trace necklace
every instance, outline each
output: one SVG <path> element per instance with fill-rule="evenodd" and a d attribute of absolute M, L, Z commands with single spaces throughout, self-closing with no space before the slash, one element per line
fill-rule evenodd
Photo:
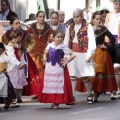
<path fill-rule="evenodd" d="M 44 24 L 40 25 L 41 24 L 37 23 L 37 29 L 43 29 L 44 28 Z M 41 33 L 37 36 L 39 36 L 39 40 L 41 36 Z"/>
<path fill-rule="evenodd" d="M 43 29 L 44 28 L 44 24 L 41 24 L 41 26 L 38 22 L 37 27 L 39 29 Z"/>

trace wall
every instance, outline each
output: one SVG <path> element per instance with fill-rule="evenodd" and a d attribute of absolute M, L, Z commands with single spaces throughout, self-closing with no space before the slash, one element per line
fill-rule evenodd
<path fill-rule="evenodd" d="M 73 16 L 73 11 L 77 8 L 81 8 L 81 9 L 85 8 L 85 0 L 73 0 L 75 1 L 71 0 L 61 0 L 60 3 L 60 9 L 64 11 L 65 11 L 65 19 L 67 20 Z"/>
<path fill-rule="evenodd" d="M 27 19 L 30 13 L 35 13 L 36 15 L 37 11 L 37 0 L 9 0 L 11 7 L 12 10 L 16 12 L 20 20 L 25 21 L 23 20 Z"/>

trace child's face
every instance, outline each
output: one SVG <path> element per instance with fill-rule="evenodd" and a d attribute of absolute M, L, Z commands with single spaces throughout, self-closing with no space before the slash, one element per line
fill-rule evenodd
<path fill-rule="evenodd" d="M 3 48 L 0 48 L 0 55 L 4 52 Z"/>
<path fill-rule="evenodd" d="M 58 46 L 62 41 L 63 39 L 62 33 L 59 33 L 55 36 L 54 41 Z"/>
<path fill-rule="evenodd" d="M 82 22 L 83 17 L 81 16 L 80 16 L 73 14 L 73 19 L 75 24 L 78 24 Z"/>
<path fill-rule="evenodd" d="M 118 12 L 116 13 L 120 12 L 120 2 L 115 2 L 114 5 L 115 12 Z"/>

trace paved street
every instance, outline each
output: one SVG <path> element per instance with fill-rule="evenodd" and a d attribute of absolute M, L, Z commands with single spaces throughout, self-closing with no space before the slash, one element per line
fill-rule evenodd
<path fill-rule="evenodd" d="M 30 101 L 30 97 L 23 97 L 24 101 L 25 102 L 21 104 L 19 108 L 11 108 L 6 111 L 4 110 L 0 111 L 0 120 L 120 120 L 120 99 L 119 99 L 116 101 L 111 101 L 110 98 L 110 93 L 107 93 L 105 96 L 104 94 L 100 95 L 99 100 L 99 102 L 89 105 L 86 102 L 86 94 L 77 93 L 76 99 L 77 101 L 77 105 L 72 105 L 70 106 L 62 105 L 58 106 L 61 108 L 57 109 L 51 109 L 51 104 L 43 104 L 39 103 L 36 101 Z"/>

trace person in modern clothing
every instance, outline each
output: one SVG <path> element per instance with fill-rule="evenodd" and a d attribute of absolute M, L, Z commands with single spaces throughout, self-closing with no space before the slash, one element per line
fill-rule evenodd
<path fill-rule="evenodd" d="M 31 21 L 36 19 L 36 17 L 34 13 L 30 13 L 32 14 L 29 14 L 29 18 L 24 21 L 24 22 Z"/>
<path fill-rule="evenodd" d="M 1 0 L 1 7 L 0 16 L 0 20 L 10 20 L 11 17 L 17 17 L 17 14 L 10 9 L 10 4 L 8 0 Z"/>
<path fill-rule="evenodd" d="M 64 25 L 65 16 L 65 12 L 61 10 L 56 11 L 58 12 L 59 18 L 59 23 L 63 23 Z"/>

